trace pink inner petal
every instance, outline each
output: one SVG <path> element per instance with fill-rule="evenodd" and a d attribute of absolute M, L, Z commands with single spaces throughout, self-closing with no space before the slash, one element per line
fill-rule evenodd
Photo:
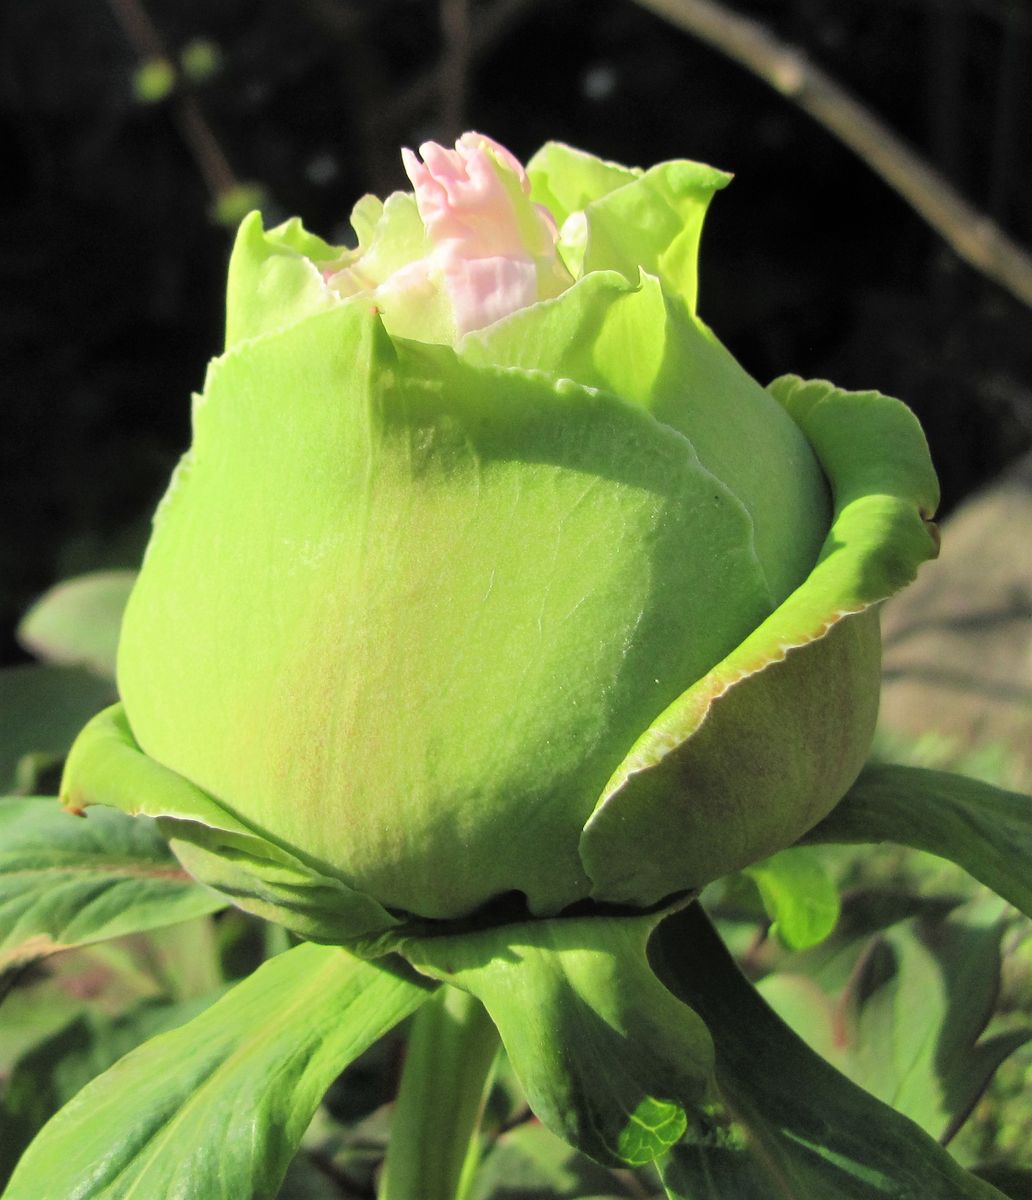
<path fill-rule="evenodd" d="M 451 150 L 429 141 L 420 146 L 420 158 L 410 150 L 403 150 L 403 162 L 413 186 L 417 207 L 432 246 L 429 262 L 439 270 L 453 310 L 458 335 L 482 327 L 544 297 L 555 295 L 571 282 L 556 252 L 557 228 L 550 212 L 529 201 L 530 182 L 522 165 L 508 150 L 480 134 L 465 133 Z"/>
<path fill-rule="evenodd" d="M 483 327 L 517 310 L 535 302 L 537 295 L 536 269 L 533 261 L 498 256 L 469 259 L 451 255 L 444 264 L 444 282 L 452 303 L 458 336 Z"/>

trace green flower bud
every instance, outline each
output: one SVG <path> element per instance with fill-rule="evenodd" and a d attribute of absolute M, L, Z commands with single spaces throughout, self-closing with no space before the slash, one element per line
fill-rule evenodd
<path fill-rule="evenodd" d="M 107 802 L 162 818 L 185 865 L 244 904 L 319 939 L 373 937 L 411 918 L 460 918 L 504 893 L 521 892 L 531 914 L 553 914 L 584 898 L 646 906 L 788 846 L 832 808 L 860 770 L 873 731 L 880 675 L 876 606 L 936 550 L 926 522 L 938 498 L 922 431 L 899 401 L 788 378 L 762 389 L 695 315 L 697 249 L 705 209 L 728 176 L 688 161 L 632 171 L 552 143 L 524 168 L 493 141 L 468 133 L 452 152 L 430 145 L 405 160 L 415 191 L 355 206 L 356 249 L 333 248 L 292 221 L 266 233 L 255 213 L 242 224 L 230 269 L 226 352 L 213 362 L 194 410 L 194 439 L 165 496 L 123 627 L 118 676 L 124 710 L 103 715 L 79 737 L 65 776 L 66 803 Z"/>

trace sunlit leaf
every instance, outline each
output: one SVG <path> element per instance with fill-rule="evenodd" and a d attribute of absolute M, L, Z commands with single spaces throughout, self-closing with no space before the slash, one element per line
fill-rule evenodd
<path fill-rule="evenodd" d="M 322 1096 L 336 1075 L 368 1046 L 421 1004 L 427 994 L 426 983 L 416 983 L 398 967 L 363 962 L 336 948 L 303 944 L 273 959 L 194 1020 L 139 1047 L 83 1089 L 41 1132 L 17 1167 L 3 1200 L 40 1200 L 41 1196 L 86 1200 L 156 1200 L 177 1197 L 217 1200 L 271 1200 Z"/>

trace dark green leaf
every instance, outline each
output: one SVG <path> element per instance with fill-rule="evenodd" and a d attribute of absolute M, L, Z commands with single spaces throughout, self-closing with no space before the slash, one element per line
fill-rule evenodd
<path fill-rule="evenodd" d="M 87 720 L 115 699 L 115 689 L 112 683 L 83 668 L 29 664 L 0 670 L 0 792 L 25 791 L 33 786 L 31 769 L 18 772 L 23 761 L 26 767 L 45 766 L 63 759 L 76 735 Z"/>
<path fill-rule="evenodd" d="M 686 1200 L 942 1200 L 999 1200 L 999 1192 L 965 1172 L 947 1153 L 911 1122 L 846 1080 L 803 1043 L 774 1014 L 742 976 L 697 904 L 661 925 L 652 945 L 657 970 L 673 989 L 703 1017 L 715 1040 L 719 1089 L 733 1120 L 719 1138 L 679 1144 L 664 1164 L 664 1181 L 671 1197 Z"/>
<path fill-rule="evenodd" d="M 144 1004 L 126 1016 L 113 1019 L 96 1010 L 85 1010 L 67 1026 L 37 1046 L 19 1062 L 7 1081 L 0 1110 L 4 1136 L 0 1141 L 0 1183 L 6 1181 L 20 1154 L 48 1119 L 86 1084 L 125 1054 L 147 1039 L 190 1020 L 210 1004 L 215 997 L 210 996 L 186 1002 Z"/>
<path fill-rule="evenodd" d="M 909 921 L 885 932 L 879 939 L 856 944 L 856 962 L 845 988 L 837 995 L 826 993 L 814 980 L 777 971 L 759 984 L 760 993 L 794 1029 L 850 1079 L 907 1116 L 940 1141 L 948 1141 L 966 1117 L 1002 1060 L 1030 1037 L 1030 1030 L 1018 1029 L 980 1041 L 993 1010 L 1000 974 L 1000 939 L 1009 924 L 996 897 L 962 907 L 941 922 Z"/>
<path fill-rule="evenodd" d="M 869 765 L 836 808 L 804 838 L 809 842 L 871 843 L 889 841 L 921 849 L 953 861 L 1025 913 L 1032 917 L 1032 798 L 955 774 L 895 765 Z"/>
<path fill-rule="evenodd" d="M 622 1187 L 613 1173 L 579 1154 L 538 1122 L 526 1122 L 504 1134 L 493 1144 L 477 1176 L 471 1200 L 574 1200 L 581 1197 L 610 1195 L 617 1196 L 635 1195 Z"/>

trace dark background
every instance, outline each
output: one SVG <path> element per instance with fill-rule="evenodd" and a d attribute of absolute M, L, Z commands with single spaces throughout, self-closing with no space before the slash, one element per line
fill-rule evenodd
<path fill-rule="evenodd" d="M 465 89 L 454 66 L 460 44 L 440 31 L 464 7 L 455 0 L 0 0 L 0 661 L 19 660 L 12 625 L 33 596 L 57 578 L 99 565 L 133 565 L 143 547 L 147 516 L 188 438 L 188 394 L 202 384 L 206 360 L 221 347 L 224 272 L 232 231 L 213 216 L 213 188 L 233 208 L 233 181 L 261 186 L 268 219 L 296 213 L 323 236 L 342 239 L 351 205 L 361 193 L 406 186 L 396 149 L 477 127 L 525 157 L 551 137 L 633 165 L 689 156 L 735 171 L 737 181 L 714 202 L 704 243 L 701 312 L 751 371 L 764 381 L 787 370 L 897 394 L 917 411 L 930 437 L 948 509 L 1032 444 L 1032 313 L 964 265 L 876 175 L 805 115 L 736 65 L 627 0 L 469 0 L 470 63 Z M 736 7 L 802 48 L 935 163 L 967 197 L 1026 245 L 1032 242 L 1029 170 L 1032 153 L 1032 8 L 1026 0 L 736 0 Z M 141 101 L 138 68 L 161 49 L 181 78 L 165 100 Z"/>

